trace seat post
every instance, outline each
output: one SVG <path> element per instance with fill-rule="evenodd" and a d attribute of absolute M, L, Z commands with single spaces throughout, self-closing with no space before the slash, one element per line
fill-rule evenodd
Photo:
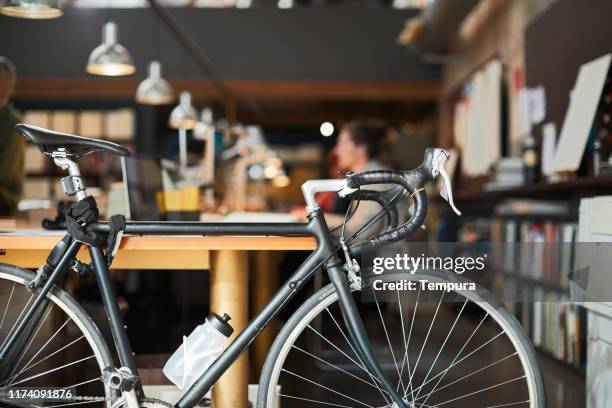
<path fill-rule="evenodd" d="M 51 156 L 53 157 L 54 163 L 64 170 L 67 170 L 69 175 L 61 178 L 61 183 L 65 194 L 69 196 L 76 195 L 76 199 L 79 201 L 87 197 L 86 190 L 81 177 L 80 170 L 77 163 L 75 161 L 68 157 L 64 148 L 58 148 L 58 150 L 52 152 Z"/>

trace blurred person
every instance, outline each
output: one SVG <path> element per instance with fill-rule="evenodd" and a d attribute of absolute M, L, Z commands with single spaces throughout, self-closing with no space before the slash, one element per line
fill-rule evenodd
<path fill-rule="evenodd" d="M 0 216 L 9 216 L 15 214 L 22 193 L 25 174 L 24 163 L 25 140 L 15 132 L 15 127 L 19 122 L 19 117 L 10 104 L 10 99 L 13 93 L 16 81 L 16 70 L 14 64 L 5 57 L 0 56 Z"/>
<path fill-rule="evenodd" d="M 316 200 L 321 210 L 326 213 L 339 214 L 344 214 L 347 208 L 348 204 L 347 200 L 340 198 L 336 192 L 322 192 L 317 195 Z M 338 161 L 337 156 L 334 150 L 330 150 L 326 156 L 326 171 L 325 176 L 330 179 L 339 178 L 342 176 L 338 166 Z"/>
<path fill-rule="evenodd" d="M 346 124 L 341 130 L 335 148 L 338 169 L 343 172 L 350 172 L 355 173 L 374 170 L 390 170 L 380 160 L 386 149 L 388 129 L 384 124 L 373 122 L 362 122 L 356 121 Z M 381 209 L 378 203 L 370 201 L 361 201 L 346 227 L 345 236 L 350 236 L 377 215 Z M 360 241 L 381 232 L 386 218 L 382 215 L 379 220 L 366 229 L 356 241 Z M 372 185 L 364 188 L 382 191 L 393 187 L 393 185 Z M 399 211 L 401 221 L 403 212 L 401 207 Z"/>

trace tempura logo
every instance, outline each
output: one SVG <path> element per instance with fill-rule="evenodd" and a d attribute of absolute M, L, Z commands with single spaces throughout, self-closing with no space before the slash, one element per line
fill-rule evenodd
<path fill-rule="evenodd" d="M 417 257 L 410 256 L 406 254 L 397 254 L 393 257 L 376 257 L 373 261 L 373 272 L 376 274 L 381 274 L 386 271 L 392 270 L 397 271 L 404 271 L 413 274 L 420 270 L 435 271 L 445 270 L 449 271 L 453 271 L 458 274 L 462 274 L 468 271 L 482 271 L 485 267 L 486 254 L 478 257 L 452 257 L 426 256 L 423 254 Z"/>

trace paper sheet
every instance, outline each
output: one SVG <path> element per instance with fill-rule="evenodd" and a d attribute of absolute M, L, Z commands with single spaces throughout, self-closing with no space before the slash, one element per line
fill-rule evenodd
<path fill-rule="evenodd" d="M 612 58 L 612 54 L 607 54 L 581 66 L 570 100 L 569 107 L 565 117 L 558 144 L 552 170 L 556 172 L 577 170 L 579 166 L 584 153 L 589 134 L 601 96 Z"/>

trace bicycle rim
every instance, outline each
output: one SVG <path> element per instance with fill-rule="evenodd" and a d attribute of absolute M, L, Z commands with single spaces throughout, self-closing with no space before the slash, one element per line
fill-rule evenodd
<path fill-rule="evenodd" d="M 362 315 L 376 355 L 387 376 L 405 396 L 406 406 L 419 408 L 440 407 L 522 407 L 541 408 L 545 406 L 543 383 L 533 349 L 520 325 L 508 311 L 496 302 L 486 290 L 455 292 L 465 300 L 449 304 L 433 295 L 433 301 L 424 302 L 420 292 L 398 292 L 396 304 L 375 299 L 370 303 L 361 302 Z M 351 345 L 340 313 L 334 288 L 330 284 L 307 301 L 283 327 L 268 356 L 262 375 L 258 407 L 274 407 L 277 400 L 283 405 L 297 406 L 380 407 L 392 407 L 390 399 L 367 371 Z M 427 279 L 433 282 L 445 282 L 444 274 L 385 276 L 386 281 Z M 452 280 L 468 281 L 453 275 Z M 368 286 L 361 295 L 372 289 Z"/>

